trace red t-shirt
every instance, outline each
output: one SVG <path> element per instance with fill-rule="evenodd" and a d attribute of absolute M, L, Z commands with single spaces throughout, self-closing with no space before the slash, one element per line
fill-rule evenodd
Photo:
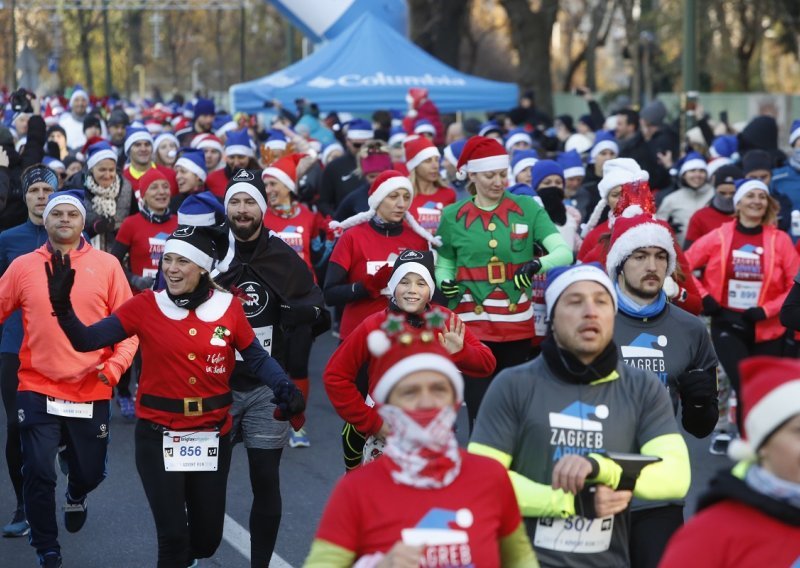
<path fill-rule="evenodd" d="M 424 228 L 435 235 L 440 222 L 442 209 L 446 206 L 454 203 L 456 199 L 456 195 L 454 190 L 448 187 L 440 187 L 432 194 L 425 195 L 421 194 L 415 194 L 409 210 L 411 214 L 419 223 Z"/>
<path fill-rule="evenodd" d="M 121 225 L 116 238 L 117 242 L 129 247 L 130 269 L 133 274 L 140 276 L 155 277 L 164 248 L 167 239 L 178 226 L 177 215 L 172 215 L 166 223 L 154 223 L 147 220 L 142 214 L 138 213 L 126 218 Z"/>
<path fill-rule="evenodd" d="M 431 539 L 435 537 L 440 544 L 426 546 L 422 566 L 456 567 L 473 566 L 484 568 L 500 567 L 500 540 L 515 531 L 521 523 L 519 508 L 506 470 L 496 460 L 462 452 L 462 471 L 451 484 L 439 489 L 419 489 L 395 483 L 390 474 L 392 462 L 385 456 L 341 478 L 330 497 L 322 517 L 316 537 L 355 553 L 359 557 L 380 552 L 387 553 L 398 540 Z"/>
<path fill-rule="evenodd" d="M 690 219 L 685 236 L 685 240 L 690 243 L 694 242 L 701 237 L 719 227 L 723 224 L 732 220 L 732 215 L 724 213 L 710 206 L 706 206 L 694 213 Z"/>
<path fill-rule="evenodd" d="M 224 198 L 229 180 L 226 174 L 225 167 L 208 173 L 206 181 L 206 186 L 210 192 L 222 200 Z"/>
<path fill-rule="evenodd" d="M 141 405 L 141 395 L 145 394 L 179 400 L 189 397 L 206 398 L 230 392 L 229 380 L 235 365 L 235 350 L 241 351 L 251 344 L 255 336 L 239 301 L 230 294 L 217 291 L 196 310 L 191 311 L 179 308 L 168 298 L 165 291 L 155 293 L 151 290 L 146 290 L 125 303 L 115 313 L 127 333 L 139 337 L 142 363 L 136 407 L 137 417 L 177 430 L 210 429 L 220 425 L 223 434 L 230 430 L 231 422 L 228 406 L 205 412 L 199 416 L 187 416 L 177 413 L 160 411 Z"/>
<path fill-rule="evenodd" d="M 298 204 L 298 214 L 291 218 L 281 217 L 268 208 L 264 218 L 264 226 L 273 231 L 296 252 L 305 262 L 313 273 L 313 267 L 311 261 L 311 255 L 310 244 L 313 239 L 317 238 L 321 231 L 327 231 L 327 223 L 321 214 L 312 212 L 304 204 Z"/>
<path fill-rule="evenodd" d="M 732 310 L 743 311 L 751 307 L 757 307 L 757 303 L 764 277 L 762 264 L 763 246 L 763 233 L 753 234 L 747 234 L 734 229 L 730 253 L 727 261 L 726 274 L 721 305 Z"/>
<path fill-rule="evenodd" d="M 335 246 L 331 255 L 330 261 L 342 267 L 348 274 L 348 283 L 362 282 L 370 275 L 374 274 L 387 263 L 393 264 L 396 257 L 405 250 L 429 250 L 428 242 L 405 224 L 400 235 L 387 237 L 373 229 L 369 223 L 362 223 L 346 230 Z M 372 314 L 385 309 L 388 304 L 386 297 L 380 296 L 376 298 L 367 298 L 354 301 L 345 305 L 340 328 L 340 335 L 343 340 L 362 321 Z"/>
<path fill-rule="evenodd" d="M 178 189 L 175 171 L 169 167 L 153 163 L 152 166 L 162 172 L 167 178 L 170 188 L 171 195 L 174 196 L 178 194 Z M 129 181 L 130 183 L 136 199 L 141 199 L 141 195 L 136 193 L 140 190 L 138 178 L 134 178 L 130 170 L 130 166 L 126 166 L 123 172 L 123 177 Z"/>

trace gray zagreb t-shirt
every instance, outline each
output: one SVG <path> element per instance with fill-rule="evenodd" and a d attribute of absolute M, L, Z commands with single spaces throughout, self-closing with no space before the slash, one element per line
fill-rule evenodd
<path fill-rule="evenodd" d="M 697 369 L 713 372 L 718 363 L 716 354 L 705 326 L 700 319 L 678 307 L 667 304 L 663 312 L 656 317 L 645 319 L 632 317 L 620 312 L 615 318 L 614 337 L 621 360 L 629 366 L 654 372 L 669 391 L 673 405 L 673 409 L 677 412 L 679 396 L 677 377 L 684 372 Z"/>
<path fill-rule="evenodd" d="M 494 380 L 483 400 L 470 442 L 486 445 L 512 456 L 510 469 L 538 483 L 549 485 L 554 464 L 562 455 L 598 453 L 609 451 L 638 453 L 644 444 L 657 437 L 679 432 L 667 393 L 653 374 L 626 366 L 621 361 L 617 366 L 619 378 L 590 385 L 569 383 L 556 377 L 540 355 L 531 362 L 502 371 Z M 525 518 L 526 529 L 542 566 L 588 568 L 603 568 L 629 565 L 628 541 L 629 515 L 623 512 L 610 520 L 599 519 L 590 528 L 585 518 L 581 524 L 568 520 Z M 566 551 L 576 549 L 562 540 L 545 548 L 536 544 L 537 530 L 541 531 L 539 541 L 553 538 L 553 525 L 560 528 L 555 538 L 560 539 L 572 529 L 574 538 L 568 542 L 584 547 L 582 553 Z M 603 551 L 590 552 L 591 546 L 580 542 L 585 534 L 587 539 L 607 538 Z"/>

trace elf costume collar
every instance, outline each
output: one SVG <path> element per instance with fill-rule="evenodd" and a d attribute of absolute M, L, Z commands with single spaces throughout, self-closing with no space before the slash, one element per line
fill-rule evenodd
<path fill-rule="evenodd" d="M 456 214 L 456 220 L 460 221 L 463 217 L 467 230 L 477 219 L 481 220 L 484 231 L 489 231 L 489 225 L 495 216 L 497 220 L 504 225 L 509 225 L 509 213 L 516 213 L 523 216 L 523 212 L 515 201 L 504 196 L 501 200 L 497 207 L 490 211 L 484 210 L 478 207 L 474 202 L 474 198 L 463 205 Z"/>

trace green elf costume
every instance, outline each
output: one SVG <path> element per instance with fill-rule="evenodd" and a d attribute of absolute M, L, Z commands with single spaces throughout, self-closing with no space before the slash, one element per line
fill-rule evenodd
<path fill-rule="evenodd" d="M 443 244 L 437 251 L 436 279 L 445 296 L 449 298 L 449 306 L 469 327 L 482 342 L 507 342 L 534 338 L 534 311 L 531 299 L 531 277 L 552 268 L 569 264 L 573 261 L 572 253 L 544 209 L 533 200 L 505 192 L 498 203 L 490 208 L 480 208 L 472 197 L 446 207 L 443 211 L 438 232 Z M 482 172 L 508 169 L 509 158 L 504 149 L 496 140 L 475 135 L 466 143 L 458 163 L 458 175 L 465 177 L 467 172 Z M 548 253 L 535 260 L 534 243 L 539 243 Z"/>

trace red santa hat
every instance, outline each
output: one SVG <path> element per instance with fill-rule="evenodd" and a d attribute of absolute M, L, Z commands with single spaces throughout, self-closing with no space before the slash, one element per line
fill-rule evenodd
<path fill-rule="evenodd" d="M 800 413 L 800 362 L 794 359 L 762 356 L 745 359 L 739 365 L 741 385 L 741 399 L 743 423 L 739 425 L 742 438 L 731 442 L 728 451 L 729 456 L 735 460 L 752 460 L 756 458 L 756 452 L 783 423 Z"/>
<path fill-rule="evenodd" d="M 482 136 L 472 136 L 466 143 L 461 153 L 456 167 L 458 179 L 463 180 L 467 178 L 467 174 L 471 172 L 479 172 L 499 170 L 507 170 L 509 166 L 509 157 L 503 146 L 495 139 Z"/>
<path fill-rule="evenodd" d="M 409 374 L 420 371 L 435 371 L 444 374 L 454 387 L 456 403 L 463 401 L 464 380 L 461 374 L 439 342 L 438 336 L 448 318 L 446 314 L 437 307 L 423 315 L 425 322 L 421 330 L 410 326 L 403 315 L 390 314 L 380 328 L 370 333 L 366 339 L 370 353 L 375 359 L 374 376 L 378 378 L 369 396 L 378 403 L 385 403 L 394 387 Z"/>
<path fill-rule="evenodd" d="M 439 151 L 429 138 L 423 136 L 407 137 L 404 143 L 404 148 L 406 160 L 406 166 L 409 172 L 412 171 L 424 161 L 432 157 L 440 157 Z"/>
<path fill-rule="evenodd" d="M 290 191 L 296 194 L 297 164 L 307 155 L 302 153 L 295 153 L 284 156 L 277 160 L 271 165 L 264 169 L 261 176 L 262 180 L 266 182 L 266 178 L 273 177 L 288 187 Z"/>
<path fill-rule="evenodd" d="M 217 150 L 221 153 L 224 151 L 222 141 L 216 136 L 212 134 L 201 134 L 195 137 L 194 137 L 190 145 L 191 147 L 201 149 L 209 148 Z"/>
<path fill-rule="evenodd" d="M 672 233 L 668 224 L 647 213 L 639 205 L 631 205 L 625 209 L 620 217 L 615 220 L 606 261 L 606 268 L 609 275 L 612 279 L 616 278 L 627 258 L 637 249 L 651 247 L 661 248 L 667 252 L 668 260 L 667 275 L 671 275 L 675 270 L 677 259 Z"/>
<path fill-rule="evenodd" d="M 401 189 L 407 190 L 413 199 L 414 192 L 413 187 L 409 179 L 396 170 L 387 170 L 382 173 L 373 181 L 368 193 L 369 210 L 358 213 L 342 221 L 331 221 L 329 226 L 332 230 L 349 228 L 368 221 L 374 217 L 381 202 L 392 192 Z M 436 246 L 441 246 L 441 237 L 435 237 L 418 223 L 408 210 L 405 215 L 405 221 L 415 233 L 421 236 L 428 242 Z"/>
<path fill-rule="evenodd" d="M 421 105 L 427 100 L 429 93 L 428 89 L 419 87 L 410 88 L 406 96 L 406 100 L 410 108 L 409 112 L 407 114 L 412 118 L 417 116 L 418 112 L 417 112 Z"/>

